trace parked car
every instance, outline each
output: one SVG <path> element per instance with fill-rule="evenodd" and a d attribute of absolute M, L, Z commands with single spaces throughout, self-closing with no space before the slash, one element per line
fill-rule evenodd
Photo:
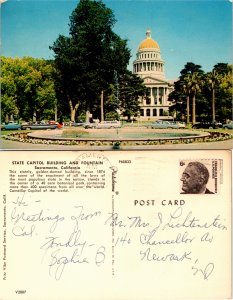
<path fill-rule="evenodd" d="M 57 121 L 53 120 L 49 120 L 48 123 L 50 124 L 52 124 L 55 125 L 53 124 L 57 125 L 59 123 Z"/>
<path fill-rule="evenodd" d="M 14 122 L 9 121 L 11 122 L 7 123 L 3 123 L 1 126 L 1 130 L 20 130 L 21 128 L 21 124 Z"/>
<path fill-rule="evenodd" d="M 101 121 L 103 122 L 95 123 L 86 123 L 82 126 L 87 129 L 88 128 L 105 129 L 116 128 L 120 128 L 121 126 L 121 122 L 119 121 Z"/>
<path fill-rule="evenodd" d="M 175 121 L 169 121 L 170 123 L 178 125 L 178 128 L 183 128 L 183 130 L 186 126 L 185 122 Z"/>
<path fill-rule="evenodd" d="M 98 122 L 96 128 L 99 129 L 103 129 L 116 128 L 120 128 L 121 126 L 121 122 L 119 121 L 103 121 L 99 123 Z"/>
<path fill-rule="evenodd" d="M 70 122 L 70 126 L 77 127 L 81 127 L 82 126 L 83 127 L 86 123 L 87 122 L 79 121 L 77 122 Z"/>
<path fill-rule="evenodd" d="M 222 128 L 223 127 L 225 129 L 233 129 L 233 121 L 229 122 L 231 123 L 223 124 Z"/>
<path fill-rule="evenodd" d="M 94 123 L 86 122 L 84 123 L 83 124 L 82 126 L 86 129 L 95 128 L 96 128 L 97 124 L 98 123 Z"/>
<path fill-rule="evenodd" d="M 222 123 L 218 122 L 209 122 L 205 121 L 207 122 L 198 122 L 193 125 L 192 126 L 193 129 L 215 129 L 220 128 L 222 127 Z"/>
<path fill-rule="evenodd" d="M 54 129 L 58 128 L 58 125 L 60 124 L 56 124 L 42 123 L 25 123 L 27 124 L 22 124 L 22 127 L 20 127 L 24 130 L 41 130 L 50 129 Z"/>
<path fill-rule="evenodd" d="M 152 123 L 144 125 L 148 128 L 159 129 L 179 129 L 179 125 L 175 122 L 159 120 L 156 121 Z"/>

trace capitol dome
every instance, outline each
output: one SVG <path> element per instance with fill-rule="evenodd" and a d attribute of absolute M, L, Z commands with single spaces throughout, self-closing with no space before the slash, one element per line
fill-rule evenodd
<path fill-rule="evenodd" d="M 165 63 L 161 56 L 160 48 L 156 41 L 151 38 L 151 31 L 147 29 L 146 34 L 146 38 L 140 43 L 136 54 L 136 58 L 133 63 L 133 73 L 140 77 L 143 81 L 146 87 L 146 91 L 144 95 L 139 98 L 140 104 L 140 119 L 144 120 L 148 120 L 167 119 L 169 114 L 169 107 L 171 102 L 169 102 L 169 94 L 173 91 L 173 87 L 165 77 L 165 73 L 164 66 Z"/>
<path fill-rule="evenodd" d="M 146 48 L 154 48 L 159 50 L 159 46 L 156 41 L 154 41 L 151 37 L 151 31 L 149 30 L 147 30 L 146 35 L 146 39 L 143 40 L 140 44 L 138 48 L 138 50 L 144 50 Z"/>

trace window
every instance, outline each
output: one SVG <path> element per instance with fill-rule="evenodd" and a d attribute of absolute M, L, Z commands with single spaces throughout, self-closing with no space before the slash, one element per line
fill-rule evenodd
<path fill-rule="evenodd" d="M 150 97 L 147 96 L 146 100 L 146 104 L 149 105 L 151 104 L 151 101 Z"/>
<path fill-rule="evenodd" d="M 151 104 L 151 99 L 150 95 L 151 97 L 150 92 L 150 88 L 147 88 L 146 91 L 146 96 L 145 94 L 146 98 L 146 104 L 149 105 Z"/>
<path fill-rule="evenodd" d="M 163 116 L 163 109 L 159 109 L 159 115 L 162 116 Z"/>
<path fill-rule="evenodd" d="M 140 109 L 140 115 L 143 116 L 144 116 L 144 109 Z"/>
<path fill-rule="evenodd" d="M 150 109 L 147 109 L 146 112 L 146 116 L 150 116 Z"/>
<path fill-rule="evenodd" d="M 157 95 L 157 89 L 158 88 L 154 87 L 152 89 L 153 96 L 156 97 Z"/>
<path fill-rule="evenodd" d="M 153 116 L 157 116 L 157 109 L 153 109 Z"/>

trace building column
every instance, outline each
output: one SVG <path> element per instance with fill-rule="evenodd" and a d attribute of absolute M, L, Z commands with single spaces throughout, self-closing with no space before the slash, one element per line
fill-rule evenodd
<path fill-rule="evenodd" d="M 165 88 L 163 86 L 163 94 L 162 101 L 162 105 L 164 105 L 165 97 Z"/>
<path fill-rule="evenodd" d="M 150 92 L 151 96 L 150 95 L 151 99 L 151 104 L 155 103 L 154 102 L 153 93 L 152 88 L 150 88 Z"/>
<path fill-rule="evenodd" d="M 165 105 L 166 105 L 168 97 L 167 92 L 167 88 L 166 86 L 165 91 L 164 104 Z"/>
<path fill-rule="evenodd" d="M 157 89 L 157 105 L 159 105 L 159 87 L 155 88 Z"/>
<path fill-rule="evenodd" d="M 163 105 L 165 105 L 166 99 L 166 88 L 164 86 L 163 90 L 164 88 L 164 94 L 163 101 Z"/>

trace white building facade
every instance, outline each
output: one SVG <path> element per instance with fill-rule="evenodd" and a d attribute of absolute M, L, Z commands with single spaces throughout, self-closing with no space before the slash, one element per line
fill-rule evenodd
<path fill-rule="evenodd" d="M 147 88 L 146 96 L 141 98 L 140 113 L 140 118 L 145 120 L 154 119 L 163 119 L 168 118 L 169 110 L 169 106 L 171 106 L 171 102 L 168 101 L 168 96 L 173 90 L 174 85 L 172 81 L 168 81 L 165 77 L 164 66 L 164 61 L 161 56 L 160 48 L 156 41 L 151 38 L 151 33 L 149 29 L 146 33 L 146 39 L 141 42 L 136 55 L 136 59 L 133 63 L 133 73 L 141 77 L 144 81 L 144 83 Z"/>

